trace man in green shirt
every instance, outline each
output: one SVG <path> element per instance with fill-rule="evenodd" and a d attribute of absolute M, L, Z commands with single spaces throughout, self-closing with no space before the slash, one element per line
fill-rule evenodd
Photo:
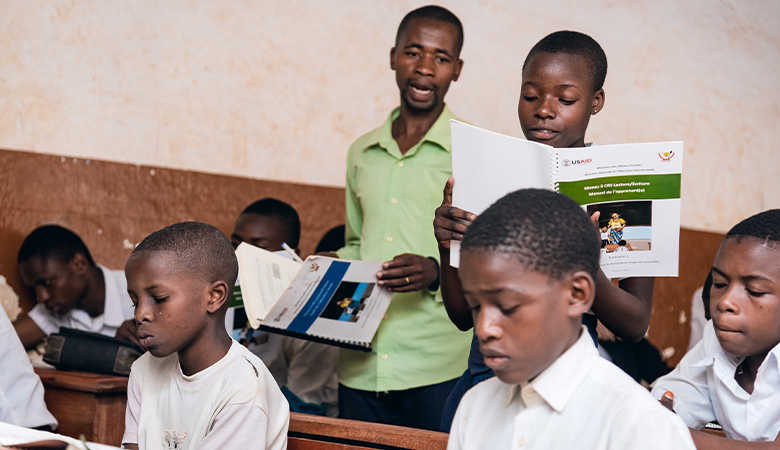
<path fill-rule="evenodd" d="M 451 82 L 458 79 L 463 63 L 459 56 L 463 40 L 462 23 L 450 12 L 435 5 L 409 12 L 400 24 L 395 46 L 391 51 L 391 68 L 395 71 L 401 99 L 400 107 L 393 110 L 383 125 L 359 138 L 349 149 L 347 165 L 347 197 L 346 246 L 337 252 L 340 258 L 385 261 L 377 282 L 395 294 L 375 338 L 372 353 L 341 350 L 339 365 L 339 408 L 342 417 L 346 418 L 438 430 L 444 404 L 457 379 L 465 369 L 471 336 L 459 331 L 448 318 L 439 294 L 438 246 L 433 233 L 432 220 L 441 200 L 441 190 L 451 173 L 451 146 L 449 120 L 455 118 L 443 102 Z"/>

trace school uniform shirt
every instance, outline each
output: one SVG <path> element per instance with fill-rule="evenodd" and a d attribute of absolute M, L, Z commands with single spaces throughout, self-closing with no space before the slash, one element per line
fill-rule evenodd
<path fill-rule="evenodd" d="M 261 360 L 240 344 L 234 341 L 226 355 L 213 365 L 191 376 L 182 374 L 177 353 L 159 359 L 147 352 L 133 363 L 128 386 L 128 397 L 123 444 L 137 443 L 140 450 L 165 449 L 185 450 L 189 449 L 258 448 L 269 450 L 286 450 L 289 421 L 289 405 Z"/>
<path fill-rule="evenodd" d="M 34 372 L 31 364 L 14 328 L 4 310 L 0 309 L 0 363 L 2 367 L 0 371 L 0 422 L 31 428 L 46 426 L 56 428 L 57 422 L 53 415 L 48 411 L 44 401 L 44 389 L 39 377 Z"/>
<path fill-rule="evenodd" d="M 717 339 L 711 320 L 705 326 L 702 340 L 687 353 L 672 372 L 656 381 L 652 390 L 653 396 L 660 399 L 667 390 L 674 394 L 674 410 L 690 428 L 700 429 L 707 423 L 717 420 L 727 438 L 750 441 L 773 441 L 780 431 L 780 343 L 770 351 L 758 370 L 752 395 L 747 393 L 734 378 L 737 367 L 744 359 L 733 356 L 724 351 Z"/>
<path fill-rule="evenodd" d="M 306 340 L 256 330 L 252 343 L 247 347 L 250 351 L 261 359 L 279 386 L 284 386 L 302 401 L 314 405 L 323 405 L 327 410 L 327 415 L 331 417 L 338 417 L 338 383 L 336 370 L 339 348 Z"/>
<path fill-rule="evenodd" d="M 443 187 L 452 173 L 450 123 L 455 117 L 445 105 L 444 110 L 422 140 L 403 155 L 392 135 L 392 123 L 400 114 L 400 108 L 393 110 L 382 126 L 362 136 L 350 147 L 347 158 L 346 197 L 346 246 L 337 252 L 340 258 L 370 261 L 388 261 L 405 252 L 438 259 L 438 247 L 432 224 L 436 208 L 441 205 Z M 339 381 L 350 388 L 375 392 L 401 390 L 435 384 L 458 378 L 465 369 L 471 338 L 470 333 L 459 331 L 447 316 L 440 293 L 425 290 L 394 294 L 391 303 L 372 343 L 373 351 L 369 353 L 341 349 L 338 369 Z"/>
<path fill-rule="evenodd" d="M 38 327 L 47 335 L 57 332 L 61 326 L 89 332 L 97 333 L 112 337 L 116 335 L 117 330 L 123 322 L 134 318 L 134 311 L 132 302 L 127 292 L 127 284 L 124 271 L 110 270 L 98 264 L 103 274 L 105 287 L 105 304 L 103 314 L 92 318 L 87 312 L 74 308 L 64 315 L 53 314 L 42 304 L 37 304 L 28 314 Z"/>
<path fill-rule="evenodd" d="M 467 392 L 459 405 L 450 434 L 448 450 L 470 449 L 630 449 L 634 450 L 653 449 L 666 450 L 695 448 L 688 430 L 682 420 L 666 409 L 641 386 L 612 364 L 600 357 L 584 326 L 578 341 L 532 381 L 519 385 L 510 385 L 495 378 L 482 382 Z"/>

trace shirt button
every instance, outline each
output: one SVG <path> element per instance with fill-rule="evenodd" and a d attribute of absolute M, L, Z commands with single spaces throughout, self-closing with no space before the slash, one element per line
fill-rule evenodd
<path fill-rule="evenodd" d="M 524 438 L 522 437 L 518 439 L 517 443 L 517 447 L 524 447 L 526 442 Z"/>
<path fill-rule="evenodd" d="M 393 237 L 391 236 L 389 236 L 385 239 L 389 242 L 392 242 L 393 241 Z"/>
<path fill-rule="evenodd" d="M 388 355 L 386 354 L 382 354 L 381 357 L 381 359 L 386 360 L 388 359 Z"/>
<path fill-rule="evenodd" d="M 392 204 L 397 204 L 398 200 L 395 198 L 393 198 L 390 200 Z"/>
<path fill-rule="evenodd" d="M 398 165 L 399 167 L 403 167 L 404 163 L 403 161 L 398 161 Z"/>

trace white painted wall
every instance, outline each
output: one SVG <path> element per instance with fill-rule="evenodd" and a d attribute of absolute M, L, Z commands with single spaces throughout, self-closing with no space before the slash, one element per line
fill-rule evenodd
<path fill-rule="evenodd" d="M 97 0 L 0 0 L 0 147 L 286 181 L 343 186 L 345 151 L 354 138 L 380 124 L 399 100 L 388 58 L 398 23 L 406 12 L 427 2 L 336 0 L 321 1 Z M 780 127 L 775 125 L 780 112 L 780 2 L 769 0 L 738 1 L 664 0 L 552 0 L 544 2 L 498 0 L 441 2 L 459 16 L 465 25 L 464 70 L 460 81 L 449 90 L 448 104 L 463 119 L 505 134 L 521 135 L 516 116 L 521 64 L 530 47 L 543 36 L 558 29 L 575 29 L 592 35 L 605 48 L 609 61 L 606 108 L 592 121 L 588 140 L 605 143 L 684 139 L 686 143 L 682 222 L 685 227 L 722 232 L 749 214 L 780 205 L 779 156 Z"/>

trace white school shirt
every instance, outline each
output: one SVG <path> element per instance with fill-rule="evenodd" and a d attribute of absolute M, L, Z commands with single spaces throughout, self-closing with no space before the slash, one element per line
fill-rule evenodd
<path fill-rule="evenodd" d="M 716 420 L 722 426 L 725 436 L 731 439 L 754 441 L 773 441 L 780 431 L 780 343 L 770 351 L 758 370 L 752 394 L 747 394 L 734 378 L 737 366 L 745 359 L 732 356 L 724 351 L 717 340 L 712 321 L 705 325 L 703 338 L 691 351 L 687 353 L 673 371 L 655 382 L 652 392 L 653 396 L 660 399 L 667 390 L 674 394 L 674 409 L 690 428 L 701 429 L 706 423 Z"/>
<path fill-rule="evenodd" d="M 630 449 L 634 450 L 653 449 L 666 450 L 695 448 L 688 430 L 682 420 L 666 409 L 642 387 L 611 363 L 600 357 L 587 330 L 584 326 L 578 341 L 532 381 L 521 385 L 509 385 L 495 378 L 482 382 L 468 391 L 462 399 L 455 416 L 448 444 L 448 450 L 469 449 Z"/>
<path fill-rule="evenodd" d="M 53 415 L 48 411 L 44 402 L 44 389 L 39 377 L 34 372 L 31 364 L 14 328 L 5 312 L 0 307 L 0 422 L 26 427 L 39 427 L 47 425 L 56 428 L 57 422 Z"/>
<path fill-rule="evenodd" d="M 48 311 L 43 304 L 37 304 L 28 314 L 38 327 L 47 335 L 57 332 L 61 326 L 89 332 L 98 333 L 112 337 L 116 335 L 117 330 L 123 322 L 134 318 L 134 310 L 132 302 L 127 291 L 127 284 L 124 271 L 110 270 L 98 264 L 103 274 L 105 287 L 105 304 L 103 314 L 92 318 L 87 312 L 79 309 L 72 309 L 64 315 L 55 315 Z"/>
<path fill-rule="evenodd" d="M 285 386 L 294 394 L 304 402 L 315 404 L 324 404 L 327 409 L 327 415 L 335 418 L 338 414 L 338 391 L 337 366 L 339 350 L 337 347 L 296 338 L 256 330 L 254 338 L 248 349 L 262 360 L 279 386 Z"/>
<path fill-rule="evenodd" d="M 140 450 L 173 449 L 178 450 L 235 448 L 285 450 L 287 446 L 287 434 L 289 423 L 289 405 L 262 361 L 237 342 L 233 341 L 228 353 L 213 365 L 191 376 L 184 375 L 181 370 L 177 353 L 159 359 L 146 352 L 133 364 L 128 385 L 128 397 L 123 444 L 137 443 Z"/>

